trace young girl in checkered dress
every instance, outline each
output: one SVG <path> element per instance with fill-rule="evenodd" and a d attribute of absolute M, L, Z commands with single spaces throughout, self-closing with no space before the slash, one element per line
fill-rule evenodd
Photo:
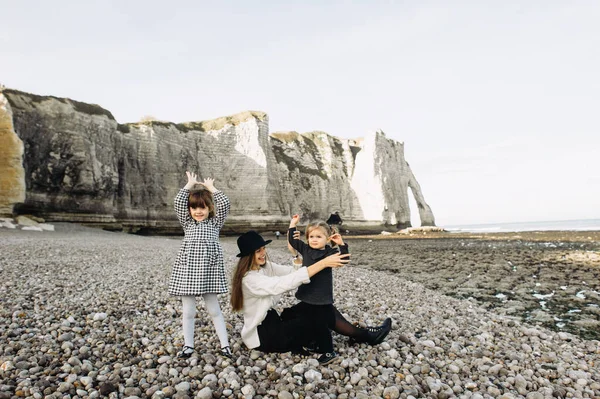
<path fill-rule="evenodd" d="M 202 296 L 208 313 L 211 317 L 221 345 L 221 352 L 224 356 L 233 357 L 229 345 L 225 322 L 216 295 L 229 292 L 224 269 L 223 252 L 219 240 L 219 233 L 230 210 L 230 202 L 227 196 L 214 187 L 214 179 L 206 178 L 203 182 L 199 182 L 195 173 L 186 172 L 188 183 L 178 192 L 174 202 L 176 214 L 183 228 L 185 236 L 174 264 L 169 285 L 169 294 L 182 297 L 183 313 L 182 321 L 184 338 L 184 347 L 178 356 L 184 358 L 190 357 L 194 351 L 194 327 L 196 311 L 196 296 Z M 199 190 L 192 189 L 200 183 L 204 188 Z"/>

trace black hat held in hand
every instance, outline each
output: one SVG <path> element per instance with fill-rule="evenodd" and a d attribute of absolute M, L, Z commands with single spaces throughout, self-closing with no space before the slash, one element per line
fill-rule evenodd
<path fill-rule="evenodd" d="M 262 247 L 272 242 L 272 240 L 264 240 L 262 236 L 255 231 L 248 231 L 240 236 L 237 240 L 237 244 L 240 252 L 236 257 L 241 257 L 246 256 L 252 254 L 257 250 Z"/>

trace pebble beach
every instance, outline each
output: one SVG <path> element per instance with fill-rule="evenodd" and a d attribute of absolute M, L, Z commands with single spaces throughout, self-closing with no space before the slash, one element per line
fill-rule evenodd
<path fill-rule="evenodd" d="M 168 279 L 181 239 L 176 237 L 144 237 L 100 230 L 69 224 L 57 224 L 54 231 L 28 231 L 0 228 L 0 399 L 20 397 L 49 398 L 364 398 L 600 398 L 600 342 L 575 333 L 553 329 L 523 319 L 522 314 L 487 306 L 471 294 L 451 297 L 447 285 L 428 286 L 426 274 L 436 275 L 453 264 L 442 262 L 432 269 L 430 257 L 414 255 L 435 249 L 448 250 L 430 240 L 428 246 L 378 259 L 379 246 L 398 247 L 400 240 L 371 247 L 376 240 L 349 239 L 354 264 L 334 271 L 336 307 L 351 321 L 364 325 L 378 325 L 387 317 L 393 318 L 393 329 L 384 342 L 374 347 L 364 344 L 349 345 L 348 338 L 334 334 L 334 343 L 340 359 L 326 366 L 320 366 L 315 358 L 286 354 L 269 354 L 245 349 L 239 337 L 243 318 L 232 312 L 225 294 L 220 299 L 235 357 L 231 360 L 218 355 L 219 344 L 210 321 L 199 301 L 195 340 L 196 352 L 189 360 L 175 357 L 182 344 L 180 300 L 167 294 Z M 283 239 L 274 241 L 268 248 L 272 261 L 288 264 L 291 260 Z M 235 266 L 237 249 L 234 237 L 222 239 L 228 273 Z M 460 253 L 456 266 L 480 263 L 476 249 L 467 256 Z M 284 297 L 281 307 L 295 303 L 292 293 Z M 597 253 L 592 247 L 582 253 L 590 255 L 593 268 Z M 379 261 L 369 263 L 369 250 Z M 403 264 L 403 274 L 391 269 Z M 503 280 L 492 276 L 490 282 Z M 514 258 L 502 261 L 516 263 Z"/>

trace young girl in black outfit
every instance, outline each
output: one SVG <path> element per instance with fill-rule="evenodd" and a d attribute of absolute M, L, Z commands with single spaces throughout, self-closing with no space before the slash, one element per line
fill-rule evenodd
<path fill-rule="evenodd" d="M 299 215 L 294 215 L 291 220 L 288 233 L 288 240 L 291 246 L 302 255 L 303 261 L 302 266 L 309 266 L 330 255 L 338 253 L 337 249 L 330 246 L 330 241 L 338 246 L 340 254 L 348 254 L 348 248 L 339 233 L 333 233 L 329 225 L 322 221 L 315 222 L 308 225 L 306 229 L 306 237 L 308 244 L 294 238 L 294 233 L 300 218 Z M 299 287 L 295 295 L 301 302 L 292 309 L 296 312 L 307 315 L 309 314 L 332 329 L 335 324 L 335 313 L 333 305 L 333 276 L 330 268 L 314 276 L 310 283 Z M 330 332 L 327 343 L 318 348 L 322 354 L 320 363 L 327 363 L 335 359 L 337 355 L 333 348 L 333 341 Z M 281 317 L 297 317 L 289 312 Z"/>
<path fill-rule="evenodd" d="M 331 269 L 327 269 L 312 278 L 310 283 L 299 287 L 295 296 L 302 302 L 282 314 L 283 318 L 297 317 L 299 315 L 311 315 L 329 326 L 329 328 L 343 335 L 349 336 L 355 342 L 364 342 L 374 345 L 381 343 L 391 329 L 391 319 L 387 318 L 381 326 L 377 327 L 360 328 L 349 323 L 333 305 L 333 278 Z M 298 239 L 296 227 L 300 219 L 299 215 L 294 215 L 290 223 L 288 234 L 288 242 L 302 257 L 302 266 L 309 266 L 332 254 L 338 253 L 337 249 L 329 245 L 330 241 L 338 246 L 340 254 L 348 254 L 348 246 L 344 242 L 340 234 L 325 222 L 317 221 L 310 223 L 306 228 L 306 236 L 307 244 Z M 333 360 L 337 355 L 333 349 L 333 343 L 330 335 L 327 346 L 318 348 L 323 354 L 319 360 L 322 363 L 327 363 Z"/>

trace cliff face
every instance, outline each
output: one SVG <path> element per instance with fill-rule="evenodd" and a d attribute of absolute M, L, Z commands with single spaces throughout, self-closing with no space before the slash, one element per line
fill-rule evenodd
<path fill-rule="evenodd" d="M 408 192 L 409 187 L 413 194 L 418 207 L 422 226 L 435 226 L 435 219 L 429 206 L 425 201 L 420 188 L 404 155 L 404 144 L 387 138 L 382 131 L 378 131 L 364 137 L 361 151 L 356 154 L 356 165 L 352 178 L 352 188 L 357 194 L 365 219 L 370 220 L 381 220 L 390 225 L 396 225 L 403 228 L 411 226 Z"/>
<path fill-rule="evenodd" d="M 271 147 L 277 163 L 275 171 L 278 176 L 280 193 L 278 197 L 281 202 L 279 211 L 284 214 L 289 215 L 300 212 L 307 219 L 321 218 L 326 219 L 333 211 L 338 211 L 344 216 L 344 220 L 360 220 L 364 217 L 356 196 L 350 185 L 350 181 L 354 168 L 354 153 L 361 150 L 357 147 L 351 146 L 351 142 L 347 140 L 341 140 L 322 132 L 305 133 L 301 135 L 295 132 L 275 133 L 270 136 Z"/>
<path fill-rule="evenodd" d="M 97 106 L 62 98 L 46 97 L 5 89 L 0 95 L 0 172 L 1 180 L 0 213 L 29 213 L 43 217 L 50 221 L 71 221 L 102 225 L 110 228 L 130 230 L 148 229 L 166 232 L 180 232 L 172 207 L 173 198 L 185 181 L 185 170 L 197 171 L 200 177 L 215 177 L 217 186 L 231 198 L 232 210 L 224 232 L 258 229 L 284 229 L 293 212 L 302 212 L 306 218 L 327 218 L 332 211 L 339 211 L 347 228 L 371 225 L 391 224 L 406 227 L 410 225 L 407 191 L 409 186 L 415 195 L 423 225 L 434 225 L 433 216 L 404 157 L 403 144 L 387 139 L 381 131 L 369 136 L 361 143 L 338 139 L 322 132 L 268 134 L 268 116 L 261 112 L 247 112 L 210 121 L 179 124 L 158 121 L 119 125 L 109 111 Z"/>
<path fill-rule="evenodd" d="M 295 132 L 275 133 L 271 135 L 272 148 L 277 161 L 281 193 L 279 197 L 283 202 L 281 209 L 282 213 L 289 214 L 298 211 L 313 218 L 325 218 L 334 211 L 339 211 L 345 222 L 350 222 L 357 227 L 379 226 L 383 224 L 397 226 L 402 228 L 411 226 L 408 192 L 409 186 L 414 194 L 419 208 L 422 225 L 429 226 L 436 225 L 431 209 L 424 200 L 418 184 L 404 156 L 404 144 L 386 138 L 383 132 L 379 131 L 370 134 L 361 140 L 341 140 L 321 132 L 306 133 L 301 135 Z"/>
<path fill-rule="evenodd" d="M 25 175 L 23 165 L 23 144 L 21 140 L 14 132 L 12 110 L 7 100 L 0 92 L 0 215 L 4 215 L 11 214 L 13 204 L 25 201 Z"/>

